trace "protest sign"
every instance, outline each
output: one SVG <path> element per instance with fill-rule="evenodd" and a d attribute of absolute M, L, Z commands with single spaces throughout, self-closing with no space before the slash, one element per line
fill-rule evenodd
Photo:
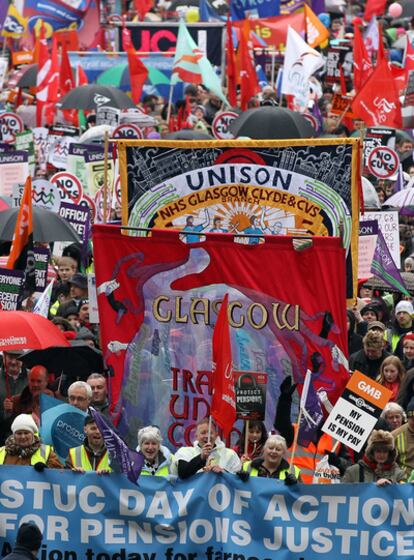
<path fill-rule="evenodd" d="M 0 267 L 0 307 L 2 311 L 11 311 L 17 309 L 18 300 L 21 288 L 23 286 L 24 276 L 24 271 L 5 269 Z"/>
<path fill-rule="evenodd" d="M 398 269 L 401 267 L 400 242 L 399 223 L 399 216 L 398 211 L 393 210 L 385 211 L 367 211 L 360 215 L 360 222 L 371 221 L 375 220 L 378 222 L 378 226 L 382 233 L 395 264 Z"/>
<path fill-rule="evenodd" d="M 37 247 L 34 249 L 35 267 L 35 275 L 36 291 L 41 292 L 45 290 L 47 282 L 48 267 L 50 256 L 50 252 L 48 248 Z"/>
<path fill-rule="evenodd" d="M 8 65 L 9 60 L 7 56 L 0 56 L 0 92 L 3 88 L 4 82 L 7 75 Z"/>
<path fill-rule="evenodd" d="M 338 399 L 323 426 L 322 430 L 337 440 L 354 450 L 359 452 L 368 438 L 376 423 L 382 411 L 392 395 L 392 391 L 356 370 L 347 384 L 343 395 Z"/>
<path fill-rule="evenodd" d="M 203 473 L 174 483 L 161 476 L 140 476 L 138 487 L 123 474 L 99 475 L 93 471 L 82 475 L 65 470 L 48 469 L 38 473 L 31 467 L 4 465 L 0 470 L 0 485 L 2 489 L 2 515 L 5 520 L 0 537 L 0 547 L 5 555 L 13 548 L 19 525 L 23 522 L 33 521 L 42 529 L 43 539 L 39 555 L 40 560 L 273 560 L 331 560 L 337 558 L 343 560 L 367 560 L 412 558 L 414 554 L 412 534 L 412 486 L 408 484 L 391 484 L 385 490 L 371 483 L 320 485 L 297 484 L 293 489 L 279 480 L 253 477 L 245 483 L 232 474 Z"/>
<path fill-rule="evenodd" d="M 118 126 L 120 118 L 120 109 L 108 106 L 101 106 L 97 108 L 96 117 L 96 125 L 107 125 L 115 127 Z"/>
<path fill-rule="evenodd" d="M 48 139 L 49 137 L 49 129 L 44 127 L 36 127 L 32 129 L 34 140 L 35 158 L 40 171 L 45 173 L 47 169 L 47 159 L 49 147 Z"/>
<path fill-rule="evenodd" d="M 102 147 L 99 151 L 87 152 L 84 155 L 87 180 L 87 194 L 94 196 L 104 184 L 105 155 Z M 114 177 L 114 162 L 112 158 L 107 159 L 107 175 L 108 185 L 112 185 Z"/>
<path fill-rule="evenodd" d="M 335 93 L 333 97 L 331 111 L 333 113 L 344 117 L 345 118 L 355 118 L 355 116 L 352 112 L 351 106 L 352 98 L 344 95 L 337 94 Z"/>
<path fill-rule="evenodd" d="M 24 184 L 29 174 L 28 159 L 28 153 L 25 151 L 16 151 L 10 152 L 0 153 L 0 196 L 11 196 L 12 194 L 13 185 L 20 184 Z"/>
<path fill-rule="evenodd" d="M 28 151 L 28 162 L 30 174 L 33 178 L 35 169 L 35 155 L 34 140 L 34 136 L 32 131 L 25 131 L 20 133 L 16 133 L 15 138 L 15 149 L 18 150 Z"/>
<path fill-rule="evenodd" d="M 140 128 L 136 124 L 130 123 L 123 123 L 116 128 L 111 136 L 116 139 L 143 139 L 144 135 Z"/>
<path fill-rule="evenodd" d="M 57 186 L 60 195 L 60 199 L 62 202 L 66 202 L 75 204 L 79 204 L 82 198 L 83 194 L 83 188 L 81 182 L 76 175 L 67 171 L 63 171 L 57 173 L 51 177 L 50 182 Z"/>
<path fill-rule="evenodd" d="M 95 274 L 87 274 L 88 285 L 88 289 L 89 311 L 89 320 L 91 324 L 100 324 L 99 317 L 98 302 L 97 298 L 96 283 L 96 279 Z"/>
<path fill-rule="evenodd" d="M 14 113 L 8 112 L 2 112 L 0 115 L 0 140 L 5 143 L 10 144 L 15 142 L 16 134 L 23 132 L 24 128 L 23 121 L 19 116 Z"/>
<path fill-rule="evenodd" d="M 59 211 L 59 215 L 64 219 L 69 222 L 78 234 L 84 244 L 87 241 L 88 235 L 90 217 L 90 213 L 89 209 L 86 205 L 74 204 L 63 202 L 60 207 Z"/>
<path fill-rule="evenodd" d="M 353 60 L 353 53 L 350 45 L 344 45 L 342 46 L 333 46 L 328 49 L 326 65 L 325 81 L 327 84 L 340 83 L 341 75 L 341 67 L 345 78 L 349 78 L 352 74 Z"/>
<path fill-rule="evenodd" d="M 74 175 L 78 178 L 84 188 L 87 184 L 87 174 L 85 164 L 85 153 L 92 151 L 99 151 L 102 149 L 101 146 L 89 144 L 84 144 L 72 143 L 69 147 L 66 172 L 70 173 Z"/>
<path fill-rule="evenodd" d="M 372 277 L 371 268 L 374 252 L 376 247 L 378 230 L 378 223 L 376 219 L 371 221 L 367 220 L 360 223 L 359 230 L 358 259 L 358 277 L 359 279 Z"/>
<path fill-rule="evenodd" d="M 61 197 L 60 193 L 55 184 L 51 181 L 43 179 L 37 179 L 32 182 L 32 199 L 35 206 L 50 210 L 54 212 L 58 212 L 61 202 Z"/>
<path fill-rule="evenodd" d="M 398 155 L 394 150 L 386 146 L 377 146 L 369 154 L 367 161 L 367 166 L 370 173 L 371 173 L 380 179 L 388 179 L 397 173 L 400 163 Z"/>
<path fill-rule="evenodd" d="M 364 136 L 363 146 L 364 162 L 364 167 L 367 168 L 369 156 L 374 148 L 385 146 L 394 150 L 395 150 L 396 134 L 394 129 L 383 127 L 371 127 L 366 129 L 366 132 Z"/>
<path fill-rule="evenodd" d="M 233 139 L 234 137 L 230 130 L 230 126 L 234 119 L 236 119 L 239 115 L 232 111 L 225 111 L 216 113 L 215 117 L 212 124 L 212 130 L 215 138 L 220 139 Z"/>
<path fill-rule="evenodd" d="M 235 385 L 236 407 L 237 417 L 246 420 L 258 420 L 265 421 L 267 374 L 256 372 L 247 372 L 233 371 Z"/>

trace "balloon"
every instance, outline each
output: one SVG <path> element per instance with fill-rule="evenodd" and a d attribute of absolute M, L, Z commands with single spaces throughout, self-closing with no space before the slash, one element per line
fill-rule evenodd
<path fill-rule="evenodd" d="M 388 9 L 388 14 L 390 17 L 397 18 L 401 16 L 403 9 L 402 7 L 399 3 L 395 2 L 391 4 Z"/>
<path fill-rule="evenodd" d="M 187 23 L 195 23 L 199 21 L 200 20 L 198 8 L 192 7 L 187 10 L 185 18 L 186 18 Z"/>
<path fill-rule="evenodd" d="M 331 20 L 329 14 L 323 12 L 318 15 L 318 18 L 321 22 L 326 28 L 329 28 Z"/>

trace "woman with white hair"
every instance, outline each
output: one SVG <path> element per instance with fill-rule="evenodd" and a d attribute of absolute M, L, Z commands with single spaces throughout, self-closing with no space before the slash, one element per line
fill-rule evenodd
<path fill-rule="evenodd" d="M 243 463 L 243 471 L 248 472 L 252 476 L 277 479 L 282 480 L 288 485 L 298 482 L 302 482 L 300 476 L 300 469 L 294 465 L 292 473 L 290 470 L 289 464 L 285 458 L 287 450 L 286 439 L 279 435 L 270 435 L 266 441 L 263 448 L 263 456 L 250 462 Z"/>
<path fill-rule="evenodd" d="M 387 422 L 387 423 L 392 431 L 402 426 L 407 421 L 407 417 L 405 412 L 403 408 L 398 404 L 394 402 L 388 402 L 380 416 Z"/>
<path fill-rule="evenodd" d="M 161 433 L 158 427 L 154 426 L 148 426 L 138 430 L 138 444 L 137 451 L 139 451 L 143 454 L 145 461 L 140 475 L 169 476 L 173 456 L 167 447 L 161 445 L 162 441 Z"/>

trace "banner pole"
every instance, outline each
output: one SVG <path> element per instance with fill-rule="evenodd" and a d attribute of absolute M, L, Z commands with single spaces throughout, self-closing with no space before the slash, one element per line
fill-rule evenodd
<path fill-rule="evenodd" d="M 173 89 L 174 85 L 172 83 L 170 86 L 169 98 L 168 101 L 167 120 L 167 124 L 168 126 L 170 121 L 171 115 L 172 103 Z"/>
<path fill-rule="evenodd" d="M 248 455 L 248 444 L 249 426 L 249 420 L 246 420 L 245 423 L 245 433 L 244 450 L 244 454 L 247 455 Z"/>
<path fill-rule="evenodd" d="M 109 138 L 108 131 L 105 131 L 104 138 L 104 174 L 103 197 L 104 195 L 103 204 L 103 223 L 106 224 L 107 222 L 107 207 L 108 185 L 108 158 Z"/>
<path fill-rule="evenodd" d="M 211 437 L 212 420 L 212 417 L 210 413 L 209 417 L 208 430 L 208 443 L 210 443 Z"/>
<path fill-rule="evenodd" d="M 293 473 L 293 463 L 296 451 L 297 445 L 298 437 L 300 426 L 302 415 L 302 408 L 300 407 L 297 423 L 297 427 L 294 438 L 291 455 L 289 463 L 289 472 Z"/>

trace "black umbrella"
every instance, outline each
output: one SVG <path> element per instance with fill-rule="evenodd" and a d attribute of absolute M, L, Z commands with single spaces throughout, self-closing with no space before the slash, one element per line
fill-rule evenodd
<path fill-rule="evenodd" d="M 205 132 L 197 130 L 189 129 L 184 129 L 167 134 L 164 139 L 181 140 L 213 140 L 213 138 Z"/>
<path fill-rule="evenodd" d="M 413 17 L 414 15 L 414 5 L 413 0 L 398 0 L 398 4 L 399 4 L 404 8 L 400 17 Z"/>
<path fill-rule="evenodd" d="M 33 207 L 33 231 L 34 241 L 43 242 L 62 241 L 81 242 L 76 232 L 68 222 L 52 211 L 37 207 Z M 16 221 L 20 208 L 11 208 L 0 212 L 0 239 L 4 241 L 9 241 L 13 239 Z"/>
<path fill-rule="evenodd" d="M 38 65 L 36 64 L 30 64 L 25 70 L 23 74 L 20 78 L 17 83 L 17 87 L 32 87 L 36 86 L 37 81 Z"/>
<path fill-rule="evenodd" d="M 135 108 L 136 106 L 130 97 L 127 96 L 124 92 L 117 88 L 110 86 L 95 84 L 91 84 L 74 88 L 60 99 L 58 106 L 62 109 L 71 109 L 96 110 L 101 106 L 109 106 L 120 109 Z"/>
<path fill-rule="evenodd" d="M 374 276 L 365 281 L 363 285 L 370 288 L 395 293 L 401 293 L 398 289 L 390 286 L 384 282 L 381 278 Z M 407 290 L 410 294 L 414 296 L 414 274 L 410 272 L 402 272 L 401 275 L 405 286 Z"/>
<path fill-rule="evenodd" d="M 26 367 L 30 368 L 36 365 L 42 365 L 57 376 L 63 374 L 73 380 L 77 378 L 84 380 L 92 373 L 103 373 L 104 367 L 102 353 L 83 341 L 72 340 L 69 347 L 58 346 L 47 348 L 43 350 L 35 350 L 24 353 L 18 358 L 23 362 Z"/>
<path fill-rule="evenodd" d="M 241 114 L 241 116 L 233 120 L 230 126 L 231 131 L 235 137 L 241 137 L 245 136 L 254 139 L 282 139 L 309 138 L 315 136 L 315 131 L 311 124 L 302 116 L 298 113 L 285 108 L 265 106 L 259 108 L 249 109 Z"/>

